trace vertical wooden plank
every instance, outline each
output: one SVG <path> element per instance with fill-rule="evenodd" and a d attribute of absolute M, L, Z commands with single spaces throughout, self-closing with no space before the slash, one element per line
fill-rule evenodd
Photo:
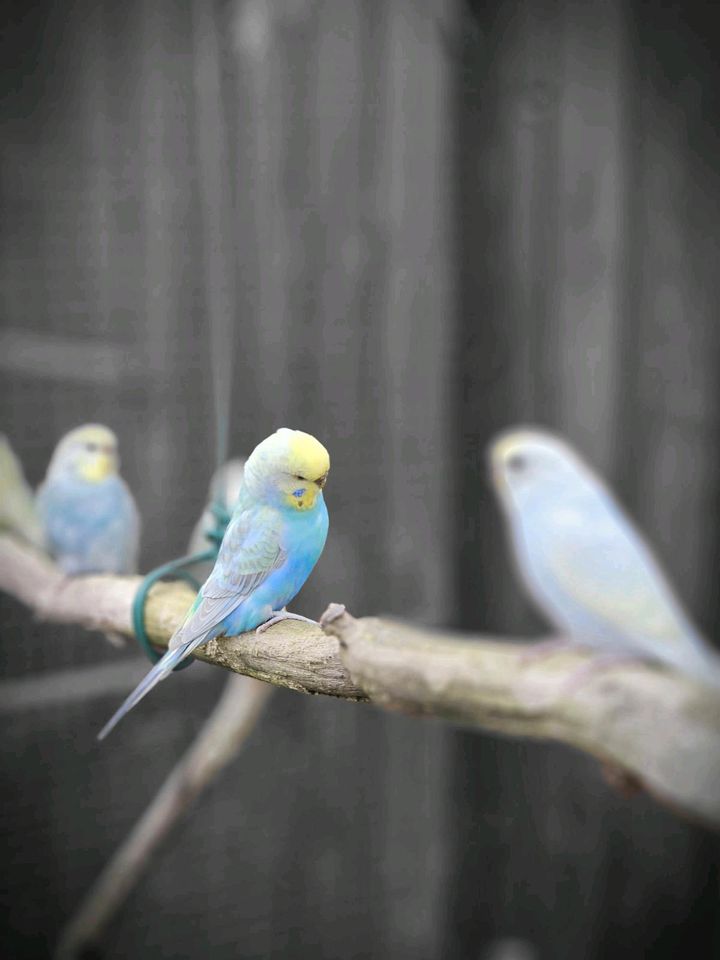
<path fill-rule="evenodd" d="M 250 353 L 259 371 L 256 380 L 257 434 L 262 437 L 284 423 L 288 414 L 288 348 L 289 306 L 286 295 L 286 276 L 290 254 L 288 233 L 281 201 L 281 177 L 286 106 L 278 76 L 275 17 L 282 14 L 277 4 L 250 0 L 242 0 L 232 7 L 232 37 L 237 58 L 236 73 L 238 108 L 236 115 L 238 152 L 235 186 L 239 217 L 249 216 L 254 244 L 243 251 L 244 277 L 252 297 L 252 312 L 242 329 L 249 334 Z M 243 371 L 253 365 L 245 362 Z"/>
<path fill-rule="evenodd" d="M 708 589 L 704 570 L 715 531 L 708 523 L 716 481 L 717 457 L 715 439 L 719 419 L 717 390 L 708 357 L 720 355 L 720 339 L 715 326 L 707 323 L 719 282 L 706 256 L 707 233 L 694 227 L 693 218 L 704 219 L 704 211 L 714 204 L 718 191 L 717 177 L 697 170 L 698 163 L 686 146 L 681 104 L 660 100 L 648 86 L 643 92 L 643 116 L 647 136 L 643 147 L 641 289 L 638 320 L 639 338 L 645 349 L 634 372 L 637 418 L 649 427 L 637 435 L 635 488 L 638 509 L 691 608 L 701 606 Z"/>
<path fill-rule="evenodd" d="M 203 310 L 202 323 L 196 326 L 194 314 L 204 286 L 201 271 L 203 248 L 195 246 L 198 234 L 194 145 L 190 133 L 193 81 L 191 7 L 171 0 L 141 4 L 139 35 L 141 57 L 133 91 L 134 109 L 130 129 L 138 129 L 138 174 L 142 200 L 140 212 L 144 254 L 141 283 L 144 296 L 142 338 L 146 374 L 151 382 L 148 418 L 142 425 L 143 462 L 150 482 L 147 492 L 146 535 L 149 562 L 153 566 L 184 551 L 189 529 L 203 502 L 212 464 L 213 427 L 207 406 L 198 408 L 200 373 L 207 364 L 208 322 Z M 192 416 L 197 428 L 188 431 L 187 420 Z M 176 476 L 187 478 L 187 483 L 177 487 Z M 173 521 L 187 516 L 187 523 Z M 173 489 L 173 499 L 166 496 Z"/>
<path fill-rule="evenodd" d="M 449 534 L 450 492 L 446 470 L 451 453 L 445 428 L 450 404 L 451 360 L 455 333 L 450 272 L 453 245 L 448 214 L 454 197 L 449 158 L 449 67 L 435 32 L 427 27 L 427 9 L 422 15 L 410 5 L 394 4 L 386 26 L 386 63 L 380 136 L 383 147 L 382 183 L 374 196 L 376 218 L 384 225 L 390 270 L 382 313 L 383 347 L 383 375 L 387 384 L 385 475 L 389 484 L 392 507 L 386 530 L 386 558 L 393 591 L 385 600 L 390 609 L 421 621 L 446 619 L 450 603 Z M 448 4 L 432 4 L 430 14 L 448 21 Z M 417 542 L 434 545 L 432 553 L 421 558 L 417 552 Z"/>
<path fill-rule="evenodd" d="M 627 90 L 625 63 L 625 28 L 621 9 L 615 2 L 602 5 L 591 1 L 565 5 L 565 47 L 560 108 L 557 230 L 559 235 L 558 292 L 554 306 L 557 312 L 557 352 L 552 361 L 559 382 L 557 426 L 564 428 L 599 468 L 608 468 L 615 424 L 621 318 L 619 313 L 622 273 L 623 210 L 626 202 L 622 156 L 624 141 L 622 102 Z"/>
<path fill-rule="evenodd" d="M 541 422 L 551 422 L 557 414 L 558 402 L 553 353 L 557 340 L 549 331 L 558 296 L 555 285 L 559 255 L 559 206 L 553 186 L 558 177 L 560 126 L 558 102 L 563 90 L 562 59 L 559 48 L 561 7 L 558 3 L 530 4 L 506 4 L 507 30 L 502 39 L 502 55 L 497 65 L 497 146 L 482 165 L 488 191 L 499 192 L 507 222 L 499 239 L 497 281 L 502 277 L 503 295 L 498 307 L 504 314 L 504 336 L 511 336 L 505 367 L 508 379 L 497 387 L 508 395 L 507 423 L 518 417 Z M 483 113 L 491 108 L 485 99 Z"/>
<path fill-rule="evenodd" d="M 454 359 L 459 388 L 455 394 L 457 457 L 461 470 L 455 514 L 458 545 L 455 576 L 459 625 L 469 628 L 495 630 L 528 628 L 527 606 L 519 602 L 499 517 L 487 480 L 486 447 L 494 432 L 514 422 L 549 418 L 555 402 L 554 384 L 538 374 L 548 339 L 544 327 L 550 290 L 546 272 L 556 261 L 555 203 L 550 185 L 556 177 L 556 149 L 558 69 L 557 4 L 549 2 L 533 16 L 534 6 L 509 1 L 491 16 L 478 5 L 467 8 L 461 26 L 456 161 L 457 190 L 458 306 L 461 323 Z"/>
<path fill-rule="evenodd" d="M 536 382 L 537 344 L 543 299 L 538 300 L 538 270 L 554 250 L 554 234 L 550 226 L 541 248 L 537 248 L 537 207 L 549 193 L 547 182 L 554 169 L 552 138 L 556 121 L 553 101 L 538 108 L 533 93 L 554 88 L 544 69 L 529 77 L 528 64 L 548 62 L 536 49 L 542 39 L 523 27 L 530 17 L 525 3 L 509 2 L 491 13 L 480 3 L 465 6 L 459 31 L 455 160 L 457 187 L 455 211 L 458 255 L 458 305 L 461 327 L 456 346 L 455 431 L 460 480 L 456 512 L 456 623 L 464 628 L 504 630 L 520 628 L 524 621 L 497 511 L 486 479 L 485 447 L 492 433 L 505 424 L 533 418 L 540 401 Z M 520 746 L 470 734 L 455 733 L 452 744 L 452 853 L 442 956 L 481 956 L 490 940 L 503 935 L 533 936 L 521 919 L 523 903 L 507 864 L 512 851 L 519 848 L 527 856 L 532 846 L 526 835 L 528 804 L 520 783 L 528 753 Z M 555 5 L 545 4 L 542 11 L 550 25 Z M 538 199 L 537 181 L 545 184 L 542 201 Z M 550 48 L 553 28 L 548 26 Z"/>
<path fill-rule="evenodd" d="M 375 188 L 364 195 L 383 245 L 386 271 L 378 318 L 381 334 L 378 377 L 384 387 L 382 473 L 387 497 L 383 521 L 383 584 L 372 599 L 373 605 L 419 622 L 446 622 L 451 609 L 450 517 L 453 505 L 452 448 L 446 427 L 450 414 L 451 365 L 455 340 L 452 264 L 453 246 L 449 215 L 454 197 L 450 147 L 450 66 L 434 25 L 439 21 L 454 29 L 451 5 L 437 2 L 421 10 L 411 4 L 397 3 L 389 7 L 379 43 L 383 52 L 375 133 L 380 153 Z M 440 727 L 389 721 L 386 725 L 384 798 L 380 828 L 383 840 L 381 882 L 383 891 L 385 952 L 409 957 L 438 955 L 445 906 L 447 805 L 445 757 L 448 733 Z M 365 16 L 374 16 L 369 4 Z"/>
<path fill-rule="evenodd" d="M 155 396 L 144 431 L 147 469 L 153 479 L 155 492 L 171 490 L 174 467 L 178 464 L 174 454 L 169 405 L 174 399 L 171 384 L 175 366 L 177 334 L 173 319 L 180 311 L 176 266 L 177 245 L 173 245 L 171 230 L 175 222 L 175 201 L 179 199 L 173 185 L 176 173 L 174 150 L 181 148 L 173 136 L 172 109 L 172 76 L 175 71 L 169 55 L 169 39 L 176 27 L 169 19 L 170 6 L 166 3 L 152 4 L 146 3 L 142 5 L 140 38 L 142 55 L 137 83 L 138 91 L 142 199 L 142 234 L 144 242 L 144 341 L 148 374 L 155 380 Z M 149 536 L 154 539 L 159 534 L 158 525 L 166 526 L 171 518 L 167 505 L 158 497 L 157 512 L 149 523 Z M 160 562 L 159 551 L 155 551 L 154 562 Z M 159 402 L 161 389 L 165 395 L 164 402 Z"/>
<path fill-rule="evenodd" d="M 243 226 L 236 218 L 228 134 L 222 100 L 221 67 L 217 18 L 212 6 L 205 2 L 193 4 L 193 52 L 195 99 L 194 121 L 202 238 L 200 243 L 204 268 L 204 328 L 209 344 L 208 357 L 211 367 L 213 442 L 214 460 L 218 466 L 234 453 L 229 447 L 235 376 L 235 350 L 240 319 L 235 286 L 237 259 L 237 244 Z"/>

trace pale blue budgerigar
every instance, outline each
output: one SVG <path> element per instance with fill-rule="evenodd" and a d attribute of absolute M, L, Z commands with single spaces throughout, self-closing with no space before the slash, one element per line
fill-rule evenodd
<path fill-rule="evenodd" d="M 0 529 L 7 529 L 37 547 L 44 548 L 44 533 L 38 512 L 33 491 L 25 479 L 22 467 L 9 442 L 4 435 L 0 435 Z"/>
<path fill-rule="evenodd" d="M 256 447 L 245 464 L 243 485 L 214 567 L 183 622 L 170 640 L 168 651 L 130 695 L 100 733 L 100 740 L 152 689 L 199 646 L 216 637 L 234 635 L 256 628 L 260 631 L 283 619 L 308 619 L 286 611 L 285 607 L 296 595 L 312 571 L 324 548 L 328 529 L 328 515 L 322 491 L 327 479 L 330 463 L 328 452 L 316 438 L 301 431 L 280 428 Z"/>
<path fill-rule="evenodd" d="M 44 529 L 47 548 L 63 571 L 70 576 L 94 573 L 127 574 L 135 572 L 137 567 L 140 530 L 140 521 L 134 498 L 119 473 L 118 446 L 116 436 L 106 426 L 87 424 L 74 429 L 64 436 L 55 449 L 44 481 L 38 491 L 37 502 Z"/>
<path fill-rule="evenodd" d="M 245 462 L 245 458 L 233 458 L 222 464 L 212 476 L 208 494 L 208 503 L 193 529 L 188 547 L 189 554 L 197 554 L 208 550 L 210 543 L 206 535 L 208 531 L 214 530 L 217 522 L 212 509 L 212 505 L 218 505 L 232 514 L 242 487 Z M 212 560 L 200 563 L 196 563 L 187 568 L 199 583 L 209 577 L 213 564 Z"/>
<path fill-rule="evenodd" d="M 538 429 L 521 428 L 501 434 L 489 448 L 493 481 L 505 514 L 519 572 L 531 596 L 556 628 L 575 643 L 612 655 L 622 655 L 658 661 L 701 681 L 720 686 L 720 657 L 708 646 L 683 609 L 647 544 L 622 510 L 605 484 L 568 444 L 556 436 Z"/>

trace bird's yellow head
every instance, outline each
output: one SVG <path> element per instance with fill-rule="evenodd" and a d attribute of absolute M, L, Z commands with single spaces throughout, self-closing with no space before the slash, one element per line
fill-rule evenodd
<path fill-rule="evenodd" d="M 102 482 L 110 476 L 117 474 L 119 467 L 118 447 L 116 435 L 105 426 L 94 424 L 88 424 L 76 428 L 65 435 L 56 448 L 48 469 L 48 476 L 71 475 L 85 482 L 94 484 Z"/>
<path fill-rule="evenodd" d="M 249 491 L 259 498 L 300 511 L 312 510 L 326 482 L 330 466 L 328 450 L 315 437 L 301 431 L 281 428 L 256 447 L 245 465 L 245 484 Z"/>
<path fill-rule="evenodd" d="M 542 496 L 551 494 L 556 499 L 561 498 L 569 487 L 577 489 L 578 485 L 599 484 L 599 480 L 573 449 L 560 437 L 539 428 L 520 427 L 501 434 L 490 444 L 489 459 L 492 480 L 497 492 L 505 506 L 519 505 L 538 494 Z"/>

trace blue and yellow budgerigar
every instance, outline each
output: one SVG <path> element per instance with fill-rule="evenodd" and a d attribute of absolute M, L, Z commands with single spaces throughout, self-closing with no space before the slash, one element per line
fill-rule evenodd
<path fill-rule="evenodd" d="M 720 657 L 708 646 L 680 604 L 654 555 L 603 482 L 569 445 L 557 436 L 538 429 L 522 428 L 504 433 L 490 446 L 490 462 L 493 480 L 505 513 L 519 572 L 531 596 L 555 627 L 574 642 L 613 656 L 621 655 L 659 661 L 701 681 L 720 686 Z"/>
<path fill-rule="evenodd" d="M 134 573 L 137 567 L 140 530 L 139 516 L 133 496 L 118 472 L 119 464 L 117 437 L 107 427 L 96 424 L 88 424 L 76 428 L 64 436 L 55 449 L 44 481 L 38 490 L 37 501 L 48 550 L 65 573 L 71 576 L 94 573 L 123 574 Z"/>
<path fill-rule="evenodd" d="M 130 695 L 100 733 L 100 740 L 159 682 L 199 646 L 218 636 L 230 636 L 257 628 L 261 630 L 285 618 L 306 620 L 283 609 L 302 587 L 322 553 L 328 532 L 328 515 L 322 491 L 327 479 L 330 463 L 328 452 L 314 436 L 282 427 L 256 447 L 245 464 L 243 485 L 212 572 L 200 591 L 185 620 L 171 638 L 168 651 Z"/>

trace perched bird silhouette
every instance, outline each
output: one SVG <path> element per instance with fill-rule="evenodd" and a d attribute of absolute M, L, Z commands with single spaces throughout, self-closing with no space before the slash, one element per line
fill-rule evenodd
<path fill-rule="evenodd" d="M 522 428 L 500 435 L 491 445 L 489 457 L 494 484 L 504 510 L 519 572 L 530 594 L 553 625 L 572 641 L 613 656 L 627 656 L 658 661 L 710 685 L 720 685 L 720 657 L 708 646 L 683 609 L 654 556 L 604 483 L 567 443 L 558 437 L 539 429 Z"/>
<path fill-rule="evenodd" d="M 37 502 L 44 529 L 47 548 L 63 571 L 69 575 L 96 573 L 125 574 L 134 572 L 137 567 L 140 527 L 139 515 L 132 495 L 118 472 L 119 464 L 117 439 L 111 430 L 101 425 L 87 424 L 70 431 L 57 445 L 50 462 L 45 479 L 38 491 Z"/>
<path fill-rule="evenodd" d="M 168 651 L 139 684 L 99 734 L 101 740 L 158 683 L 199 646 L 218 636 L 230 636 L 256 628 L 262 630 L 283 619 L 308 620 L 284 609 L 306 581 L 322 552 L 328 532 L 328 515 L 322 492 L 330 466 L 328 451 L 316 438 L 300 431 L 281 428 L 258 445 L 246 462 L 242 488 L 213 569 L 182 624 L 171 638 Z"/>
<path fill-rule="evenodd" d="M 44 548 L 44 532 L 37 508 L 33 491 L 27 483 L 21 465 L 8 440 L 4 435 L 0 435 L 0 529 L 10 531 L 37 547 Z"/>

